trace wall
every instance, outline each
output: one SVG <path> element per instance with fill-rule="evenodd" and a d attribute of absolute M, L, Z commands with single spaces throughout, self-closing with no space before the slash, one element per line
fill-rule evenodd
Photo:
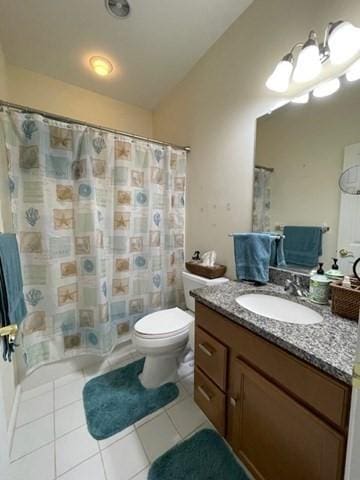
<path fill-rule="evenodd" d="M 6 99 L 0 94 L 1 99 L 75 119 L 148 137 L 152 137 L 152 112 L 139 107 L 117 101 L 113 99 L 63 82 L 16 66 L 7 64 L 8 90 Z"/>
<path fill-rule="evenodd" d="M 234 267 L 232 243 L 227 233 L 238 231 L 251 230 L 252 191 L 256 118 L 271 110 L 280 99 L 265 89 L 264 82 L 276 63 L 294 43 L 305 38 L 312 27 L 322 32 L 329 21 L 344 18 L 360 26 L 360 6 L 357 0 L 349 0 L 342 2 L 335 0 L 271 0 L 256 0 L 215 44 L 176 88 L 161 103 L 154 113 L 154 133 L 156 137 L 181 144 L 189 144 L 192 149 L 188 167 L 187 257 L 195 250 L 217 249 L 219 261 L 228 265 L 230 277 L 234 275 Z"/>
<path fill-rule="evenodd" d="M 360 84 L 355 83 L 345 83 L 340 90 L 332 96 L 322 99 L 312 99 L 310 103 L 305 105 L 290 104 L 258 120 L 257 125 L 256 152 L 256 164 L 275 168 L 272 177 L 272 190 L 270 215 L 272 231 L 277 224 L 300 225 L 316 225 L 327 224 L 331 229 L 323 236 L 323 260 L 328 268 L 332 265 L 331 258 L 336 256 L 338 233 L 340 198 L 340 190 L 338 186 L 338 180 L 343 168 L 345 146 L 360 142 L 360 111 L 358 99 L 360 95 Z"/>
<path fill-rule="evenodd" d="M 2 353 L 1 353 L 0 360 L 0 377 L 1 385 L 0 392 L 2 389 L 3 395 L 3 399 L 5 410 L 6 425 L 9 427 L 10 418 L 15 397 L 16 384 L 14 363 L 6 363 L 2 361 Z M 7 74 L 5 58 L 0 43 L 0 98 L 7 95 Z M 6 219 L 2 217 L 0 208 L 0 232 L 4 230 L 4 226 Z M 0 170 L 0 182 L 6 178 L 1 172 L 1 167 Z M 0 194 L 3 190 L 3 186 L 1 183 L 0 188 Z M 2 204 L 0 195 L 0 207 Z M 2 347 L 1 345 L 0 350 L 2 352 Z"/>

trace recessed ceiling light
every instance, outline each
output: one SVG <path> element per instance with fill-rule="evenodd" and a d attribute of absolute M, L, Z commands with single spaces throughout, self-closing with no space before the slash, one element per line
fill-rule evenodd
<path fill-rule="evenodd" d="M 94 72 L 100 76 L 106 76 L 110 74 L 113 70 L 113 66 L 109 60 L 103 57 L 98 56 L 94 56 L 90 58 L 89 62 L 91 67 Z"/>

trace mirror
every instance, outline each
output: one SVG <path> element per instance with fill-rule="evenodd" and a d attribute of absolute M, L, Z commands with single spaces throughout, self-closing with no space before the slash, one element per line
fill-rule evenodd
<path fill-rule="evenodd" d="M 331 269 L 333 256 L 339 258 L 339 266 L 344 273 L 352 274 L 354 262 L 360 255 L 360 81 L 350 83 L 343 79 L 340 90 L 331 96 L 323 98 L 311 98 L 308 104 L 289 103 L 257 120 L 256 150 L 254 180 L 253 232 L 275 232 L 280 235 L 289 232 L 284 240 L 285 254 L 290 260 L 285 268 L 296 271 L 310 272 L 319 260 L 325 264 L 324 269 Z"/>

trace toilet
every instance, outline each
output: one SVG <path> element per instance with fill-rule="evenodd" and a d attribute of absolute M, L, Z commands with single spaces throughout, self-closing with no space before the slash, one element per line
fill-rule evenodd
<path fill-rule="evenodd" d="M 139 378 L 144 388 L 156 388 L 167 382 L 175 382 L 177 378 L 177 372 L 179 363 L 187 345 L 194 351 L 194 322 L 195 300 L 190 295 L 191 290 L 207 286 L 219 285 L 229 280 L 224 277 L 213 279 L 208 279 L 186 272 L 182 273 L 187 312 L 177 307 L 159 311 L 146 315 L 135 324 L 133 338 L 134 345 L 137 351 L 145 356 L 145 362 L 143 371 Z"/>

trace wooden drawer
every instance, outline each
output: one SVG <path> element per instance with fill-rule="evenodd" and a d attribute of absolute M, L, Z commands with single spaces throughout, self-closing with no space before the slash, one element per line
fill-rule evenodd
<path fill-rule="evenodd" d="M 195 400 L 198 405 L 213 424 L 221 435 L 225 436 L 225 420 L 226 398 L 224 393 L 197 368 L 195 370 L 195 378 L 194 382 L 195 388 L 194 394 Z"/>
<path fill-rule="evenodd" d="M 217 340 L 200 328 L 196 328 L 195 335 L 195 365 L 205 372 L 208 377 L 225 392 L 226 386 L 227 348 Z"/>
<path fill-rule="evenodd" d="M 231 354 L 231 363 L 229 375 L 229 385 L 233 384 L 236 379 L 236 373 L 233 365 L 237 358 L 242 359 L 251 366 L 255 368 L 276 384 L 282 387 L 285 391 L 342 430 L 347 430 L 351 388 L 347 385 L 322 372 L 316 368 L 299 359 L 277 346 L 244 328 L 196 301 L 196 325 L 207 331 L 210 335 L 219 336 L 222 342 L 229 347 Z"/>

